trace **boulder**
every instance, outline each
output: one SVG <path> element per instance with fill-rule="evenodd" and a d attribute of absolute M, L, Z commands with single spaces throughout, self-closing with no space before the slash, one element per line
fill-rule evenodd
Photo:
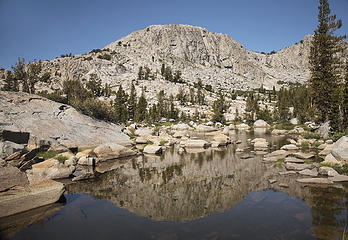
<path fill-rule="evenodd" d="M 298 150 L 299 149 L 296 145 L 292 144 L 287 144 L 289 145 L 285 145 L 281 147 L 281 150 Z"/>
<path fill-rule="evenodd" d="M 79 158 L 77 162 L 77 164 L 81 165 L 94 166 L 95 164 L 95 159 L 93 157 L 83 156 Z"/>
<path fill-rule="evenodd" d="M 331 153 L 331 152 L 333 148 L 333 144 L 329 144 L 323 149 L 325 150 L 322 150 L 319 154 L 319 156 L 326 156 Z"/>
<path fill-rule="evenodd" d="M 254 144 L 257 142 L 267 142 L 267 140 L 263 138 L 256 138 L 252 140 L 251 143 Z"/>
<path fill-rule="evenodd" d="M 300 183 L 313 184 L 333 184 L 333 181 L 329 179 L 325 178 L 304 178 L 302 179 L 297 179 L 296 181 Z"/>
<path fill-rule="evenodd" d="M 144 136 L 140 136 L 138 137 L 137 137 L 135 141 L 137 145 L 138 144 L 146 144 L 148 142 L 148 138 Z"/>
<path fill-rule="evenodd" d="M 211 132 L 216 131 L 216 127 L 215 129 L 214 127 L 200 124 L 200 126 L 199 124 L 196 128 L 196 131 L 201 132 Z"/>
<path fill-rule="evenodd" d="M 339 173 L 337 171 L 330 167 L 320 167 L 319 170 L 319 174 L 331 177 L 339 175 Z"/>
<path fill-rule="evenodd" d="M 303 169 L 305 170 L 299 171 L 300 176 L 301 175 L 303 175 L 315 177 L 318 176 L 318 171 L 315 169 L 309 170 L 311 169 Z"/>
<path fill-rule="evenodd" d="M 179 123 L 181 124 L 176 124 L 171 127 L 173 130 L 182 131 L 189 130 L 190 128 L 191 127 L 187 124 L 185 123 Z"/>
<path fill-rule="evenodd" d="M 305 164 L 289 163 L 289 162 L 285 164 L 285 168 L 288 170 L 301 171 L 305 169 L 312 169 L 313 167 L 313 165 L 311 164 Z"/>
<path fill-rule="evenodd" d="M 331 154 L 328 154 L 325 158 L 323 162 L 321 162 L 322 164 L 335 165 L 341 165 L 343 164 L 339 161 L 330 153 Z"/>
<path fill-rule="evenodd" d="M 74 156 L 73 156 L 69 158 L 64 162 L 64 165 L 69 167 L 70 166 L 75 166 L 77 163 L 77 158 Z"/>
<path fill-rule="evenodd" d="M 28 144 L 29 139 L 30 135 L 30 133 L 28 132 L 24 132 L 7 130 L 3 130 L 0 134 L 1 135 L 2 141 L 8 141 L 19 144 Z"/>
<path fill-rule="evenodd" d="M 290 118 L 290 123 L 294 125 L 297 125 L 299 123 L 297 118 L 292 118 L 291 120 Z"/>
<path fill-rule="evenodd" d="M 235 125 L 233 124 L 231 124 L 228 126 L 229 130 L 235 130 Z"/>
<path fill-rule="evenodd" d="M 250 126 L 244 123 L 238 125 L 235 127 L 239 130 L 246 130 L 250 129 Z"/>
<path fill-rule="evenodd" d="M 332 151 L 331 153 L 337 160 L 342 161 L 348 162 L 348 136 L 342 136 L 338 141 L 333 144 Z"/>
<path fill-rule="evenodd" d="M 16 186 L 24 186 L 28 184 L 29 183 L 27 178 L 24 172 L 21 172 L 18 168 L 11 166 L 3 166 L 5 167 L 0 167 L 0 192 L 4 191 Z"/>
<path fill-rule="evenodd" d="M 312 153 L 297 152 L 297 153 L 292 154 L 294 157 L 302 159 L 309 159 L 314 157 L 315 155 Z"/>
<path fill-rule="evenodd" d="M 13 142 L 7 141 L 3 141 L 5 142 L 0 142 L 0 157 L 4 159 L 15 153 L 20 152 L 20 153 L 24 150 L 25 146 L 21 144 L 18 144 Z"/>
<path fill-rule="evenodd" d="M 185 147 L 188 148 L 204 148 L 209 147 L 210 144 L 204 140 L 187 140 L 185 143 Z"/>
<path fill-rule="evenodd" d="M 215 135 L 213 138 L 215 142 L 219 143 L 220 146 L 225 146 L 230 143 L 230 138 L 228 136 L 221 134 L 217 134 L 219 135 Z"/>
<path fill-rule="evenodd" d="M 32 165 L 32 169 L 31 170 L 27 170 L 27 175 L 30 181 L 33 179 L 56 179 L 67 178 L 72 174 L 73 170 L 72 168 L 66 166 L 62 163 L 55 159 L 50 159 L 43 161 L 43 162 Z"/>
<path fill-rule="evenodd" d="M 348 182 L 348 176 L 344 175 L 337 175 L 335 176 L 329 178 L 329 179 L 334 182 Z"/>
<path fill-rule="evenodd" d="M 29 210 L 35 208 L 53 203 L 59 200 L 63 193 L 65 189 L 63 184 L 52 180 L 47 179 L 37 182 L 32 182 L 24 188 L 17 188 L 13 190 L 6 192 L 0 192 L 0 217 L 8 216 L 17 213 Z"/>
<path fill-rule="evenodd" d="M 255 142 L 254 145 L 254 150 L 262 150 L 268 148 L 268 142 L 264 142 L 258 141 L 259 142 Z"/>
<path fill-rule="evenodd" d="M 163 150 L 162 146 L 159 146 L 157 145 L 152 144 L 150 145 L 145 146 L 144 151 L 143 149 L 143 153 L 148 154 L 161 154 Z"/>
<path fill-rule="evenodd" d="M 181 138 L 187 135 L 187 131 L 176 131 L 175 133 L 174 131 L 173 137 L 176 138 Z"/>
<path fill-rule="evenodd" d="M 304 163 L 304 160 L 292 157 L 286 157 L 284 162 L 286 163 L 290 162 L 288 163 Z"/>
<path fill-rule="evenodd" d="M 256 128 L 268 128 L 269 126 L 269 124 L 263 120 L 258 120 L 256 121 L 255 121 L 253 125 L 255 129 Z"/>
<path fill-rule="evenodd" d="M 134 132 L 135 134 L 135 135 L 139 136 L 143 136 L 152 135 L 153 133 L 153 129 L 149 128 L 139 128 Z"/>
<path fill-rule="evenodd" d="M 100 145 L 93 150 L 93 151 L 96 156 L 97 157 L 96 162 L 97 163 L 101 161 L 105 161 L 119 158 L 132 156 L 136 155 L 136 152 L 128 148 L 115 143 L 107 143 Z"/>
<path fill-rule="evenodd" d="M 287 132 L 287 130 L 283 130 L 276 129 L 272 130 L 271 134 L 274 135 L 285 135 Z"/>

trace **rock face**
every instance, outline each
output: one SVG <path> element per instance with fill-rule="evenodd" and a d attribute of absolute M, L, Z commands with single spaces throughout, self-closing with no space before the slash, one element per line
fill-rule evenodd
<path fill-rule="evenodd" d="M 0 192 L 0 217 L 8 216 L 13 214 L 42 206 L 58 201 L 65 189 L 63 184 L 52 180 L 46 180 L 38 182 L 30 183 L 27 187 L 27 189 L 22 188 L 18 188 L 7 192 Z"/>
<path fill-rule="evenodd" d="M 338 160 L 340 161 L 344 161 L 348 162 L 348 136 L 343 136 L 335 143 L 334 143 L 331 154 Z"/>
<path fill-rule="evenodd" d="M 0 167 L 0 192 L 3 191 L 7 190 L 15 186 L 24 186 L 28 184 L 28 180 L 26 177 L 25 173 L 22 172 L 18 170 L 19 169 L 11 166 L 6 166 L 4 167 Z"/>
<path fill-rule="evenodd" d="M 38 144 L 43 140 L 48 141 L 53 145 L 77 146 L 78 145 L 98 145 L 107 142 L 124 141 L 130 138 L 122 133 L 120 127 L 116 125 L 100 121 L 95 120 L 78 112 L 70 106 L 54 102 L 39 96 L 27 94 L 22 92 L 18 93 L 6 92 L 0 91 L 0 123 L 1 121 L 0 131 L 15 131 L 30 132 L 30 137 L 29 144 Z"/>

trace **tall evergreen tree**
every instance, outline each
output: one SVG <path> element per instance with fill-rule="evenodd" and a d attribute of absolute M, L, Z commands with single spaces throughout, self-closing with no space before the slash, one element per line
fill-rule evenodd
<path fill-rule="evenodd" d="M 213 103 L 213 114 L 212 121 L 215 122 L 219 122 L 224 124 L 226 121 L 224 114 L 228 107 L 225 101 L 225 98 L 222 92 L 220 92 L 219 95 L 218 99 L 216 99 Z"/>
<path fill-rule="evenodd" d="M 120 85 L 118 90 L 116 94 L 116 97 L 114 105 L 115 109 L 115 116 L 118 122 L 123 123 L 124 123 L 128 120 L 127 101 L 128 96 L 126 94 L 122 87 L 122 85 Z"/>
<path fill-rule="evenodd" d="M 19 90 L 19 86 L 18 81 L 15 77 L 11 72 L 9 72 L 5 79 L 5 83 L 3 87 L 2 88 L 3 91 L 9 91 L 18 92 Z"/>
<path fill-rule="evenodd" d="M 145 97 L 144 90 L 143 90 L 141 95 L 136 106 L 136 113 L 135 118 L 137 122 L 141 122 L 145 120 L 147 113 L 147 101 Z"/>
<path fill-rule="evenodd" d="M 35 61 L 29 63 L 28 65 L 27 76 L 28 77 L 27 82 L 29 86 L 29 93 L 34 94 L 35 92 L 35 84 L 40 81 L 39 73 L 40 75 L 42 68 L 41 60 L 37 61 L 33 60 Z"/>
<path fill-rule="evenodd" d="M 346 66 L 345 82 L 344 86 L 343 103 L 343 127 L 347 132 L 348 128 L 348 63 L 347 61 Z"/>
<path fill-rule="evenodd" d="M 311 77 L 309 83 L 314 102 L 321 113 L 321 121 L 324 122 L 331 120 L 331 126 L 333 129 L 337 128 L 337 121 L 340 117 L 340 111 L 338 111 L 342 97 L 340 86 L 342 82 L 341 73 L 341 62 L 337 55 L 342 49 L 340 42 L 346 36 L 335 36 L 334 32 L 342 26 L 342 20 L 336 20 L 336 15 L 330 15 L 330 10 L 328 0 L 320 0 L 319 8 L 318 21 L 319 23 L 312 40 L 309 59 L 310 63 Z"/>
<path fill-rule="evenodd" d="M 137 102 L 136 101 L 137 99 L 135 86 L 134 85 L 132 81 L 131 87 L 129 99 L 128 104 L 128 109 L 129 119 L 135 120 L 135 115 Z"/>
<path fill-rule="evenodd" d="M 23 57 L 22 59 L 18 57 L 18 62 L 14 65 L 16 66 L 12 66 L 13 72 L 16 80 L 18 80 L 22 85 L 22 91 L 24 92 L 28 92 L 29 94 L 29 84 L 27 80 L 27 73 L 25 69 L 25 61 Z"/>

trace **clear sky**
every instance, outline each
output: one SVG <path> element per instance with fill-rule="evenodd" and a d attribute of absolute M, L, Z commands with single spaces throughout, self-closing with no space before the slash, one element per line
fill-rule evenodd
<path fill-rule="evenodd" d="M 268 52 L 281 49 L 300 41 L 306 35 L 314 32 L 317 24 L 318 0 L 201 0 L 101 0 L 0 0 L 0 67 L 9 68 L 15 64 L 18 57 L 24 57 L 27 62 L 36 59 L 51 59 L 66 53 L 78 54 L 88 52 L 92 49 L 101 48 L 114 41 L 127 35 L 132 32 L 154 24 L 186 24 L 203 27 L 213 32 L 227 33 L 250 50 Z M 348 35 L 348 0 L 329 0 L 330 6 L 333 13 L 343 21 L 343 27 L 336 33 Z"/>

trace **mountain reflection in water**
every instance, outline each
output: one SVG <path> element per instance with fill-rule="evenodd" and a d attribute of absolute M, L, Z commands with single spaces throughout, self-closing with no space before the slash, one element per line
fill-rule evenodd
<path fill-rule="evenodd" d="M 272 164 L 261 163 L 262 156 L 249 152 L 239 154 L 235 152 L 237 146 L 231 145 L 226 148 L 189 151 L 179 155 L 176 147 L 168 148 L 162 156 L 141 156 L 126 160 L 105 163 L 94 170 L 104 173 L 95 179 L 67 185 L 67 204 L 53 215 L 45 218 L 44 223 L 31 225 L 14 235 L 14 239 L 25 239 L 31 236 L 36 239 L 74 239 L 84 237 L 88 239 L 170 239 L 340 239 L 347 222 L 347 196 L 348 186 L 339 184 L 328 188 L 305 186 L 296 183 L 296 176 L 285 176 L 277 174 L 280 170 Z M 247 138 L 254 138 L 255 135 L 244 133 L 230 137 L 242 139 L 241 147 L 247 147 Z M 278 149 L 285 139 L 266 136 L 273 147 Z M 287 184 L 288 188 L 279 187 L 278 182 Z M 278 183 L 270 184 L 268 179 L 275 179 Z"/>

